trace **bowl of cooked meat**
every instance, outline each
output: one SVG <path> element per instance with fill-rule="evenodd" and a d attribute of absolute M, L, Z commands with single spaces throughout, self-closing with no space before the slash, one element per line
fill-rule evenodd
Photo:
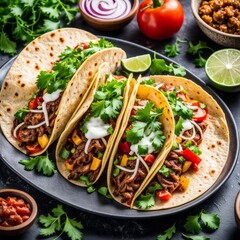
<path fill-rule="evenodd" d="M 191 6 L 193 14 L 200 28 L 210 39 L 219 44 L 226 47 L 240 48 L 240 0 L 191 0 Z"/>

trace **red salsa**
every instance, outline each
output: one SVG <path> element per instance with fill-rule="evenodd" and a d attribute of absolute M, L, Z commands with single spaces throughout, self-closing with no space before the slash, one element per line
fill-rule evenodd
<path fill-rule="evenodd" d="M 29 204 L 25 202 L 22 198 L 15 197 L 11 197 L 3 198 L 0 197 L 0 226 L 9 227 L 18 225 L 26 221 L 30 217 L 31 213 L 31 208 Z"/>

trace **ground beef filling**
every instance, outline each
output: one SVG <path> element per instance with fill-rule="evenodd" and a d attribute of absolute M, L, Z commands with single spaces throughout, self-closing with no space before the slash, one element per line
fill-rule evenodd
<path fill-rule="evenodd" d="M 41 136 L 46 133 L 46 134 L 51 136 L 54 125 L 55 120 L 57 116 L 56 113 L 58 109 L 61 100 L 62 94 L 61 94 L 59 98 L 54 101 L 46 103 L 46 108 L 48 113 L 49 123 L 49 127 L 44 124 L 36 128 L 32 129 L 28 129 L 27 127 L 29 126 L 36 125 L 44 121 L 45 121 L 44 114 L 42 113 L 35 113 L 31 112 L 27 113 L 24 117 L 24 123 L 19 129 L 17 134 L 18 138 L 17 139 L 19 142 L 19 146 L 22 147 L 26 147 L 26 145 L 32 144 L 36 144 L 37 140 L 37 138 Z M 19 123 L 17 119 L 15 119 L 14 122 L 14 129 L 13 127 L 14 130 Z"/>
<path fill-rule="evenodd" d="M 148 173 L 146 169 L 140 161 L 138 170 L 136 175 L 134 179 L 130 179 L 132 173 L 129 173 L 121 170 L 119 174 L 115 177 L 112 178 L 112 182 L 115 187 L 115 189 L 113 193 L 116 197 L 120 196 L 121 198 L 121 202 L 124 203 L 130 203 L 134 195 L 141 185 L 141 184 L 145 178 Z M 126 168 L 130 169 L 134 169 L 135 167 L 136 161 L 130 160 L 129 160 L 127 164 Z M 119 154 L 115 156 L 119 159 L 120 162 L 121 157 Z"/>
<path fill-rule="evenodd" d="M 168 192 L 172 193 L 176 190 L 177 190 L 180 184 L 180 177 L 182 173 L 183 164 L 179 160 L 179 154 L 171 150 L 168 155 L 163 165 L 164 165 L 171 170 L 172 170 L 169 175 L 168 177 L 164 176 L 162 173 L 158 172 L 155 179 L 154 178 L 154 182 L 158 182 L 164 189 L 170 191 Z M 197 133 L 195 137 L 191 140 L 194 145 L 198 146 L 202 141 L 202 139 L 199 133 Z M 203 132 L 207 129 L 207 124 L 204 120 L 203 122 L 198 123 Z M 193 130 L 189 130 L 184 133 L 184 136 L 191 136 L 191 131 Z M 188 141 L 186 140 L 181 143 L 183 150 L 186 143 Z"/>
<path fill-rule="evenodd" d="M 83 134 L 80 130 L 79 126 L 77 129 L 78 135 L 81 139 L 82 141 L 79 145 L 75 145 L 71 139 L 70 137 L 65 147 L 65 148 L 70 151 L 75 148 L 74 152 L 67 160 L 69 164 L 73 165 L 73 170 L 71 170 L 68 179 L 73 180 L 79 180 L 80 176 L 84 175 L 88 176 L 89 179 L 92 183 L 96 179 L 101 168 L 99 166 L 99 168 L 95 170 L 91 170 L 90 167 L 94 156 L 97 157 L 99 152 L 104 153 L 106 148 L 106 147 L 102 140 L 100 139 L 92 139 L 89 145 L 88 149 L 88 153 L 87 155 L 84 151 L 87 140 L 84 133 Z"/>

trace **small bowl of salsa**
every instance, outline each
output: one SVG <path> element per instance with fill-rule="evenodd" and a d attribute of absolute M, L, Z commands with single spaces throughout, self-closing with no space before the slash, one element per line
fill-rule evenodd
<path fill-rule="evenodd" d="M 123 27 L 129 23 L 135 16 L 139 6 L 139 0 L 101 0 L 103 1 L 95 0 L 79 0 L 79 8 L 81 15 L 86 22 L 91 26 L 96 29 L 104 31 L 114 31 L 119 29 Z"/>
<path fill-rule="evenodd" d="M 34 199 L 27 193 L 20 190 L 14 189 L 1 189 L 0 192 L 0 235 L 7 236 L 14 236 L 19 235 L 23 233 L 32 226 L 36 218 L 38 209 L 37 205 Z"/>

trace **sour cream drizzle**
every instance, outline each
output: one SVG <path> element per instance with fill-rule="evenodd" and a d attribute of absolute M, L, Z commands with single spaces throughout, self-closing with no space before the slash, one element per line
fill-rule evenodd
<path fill-rule="evenodd" d="M 99 118 L 91 117 L 89 121 L 86 123 L 86 127 L 88 130 L 86 134 L 85 132 L 85 137 L 88 139 L 84 149 L 84 151 L 87 155 L 88 153 L 88 148 L 90 143 L 92 139 L 102 139 L 102 140 L 106 147 L 107 143 L 106 140 L 103 138 L 109 135 L 108 128 L 109 130 L 110 124 L 106 124 L 101 120 L 103 119 Z"/>
<path fill-rule="evenodd" d="M 131 8 L 131 4 L 129 0 L 84 0 L 86 1 L 82 1 L 82 6 L 88 14 L 94 17 L 101 19 L 113 19 L 120 18 L 126 15 L 130 12 Z"/>
<path fill-rule="evenodd" d="M 35 125 L 30 125 L 26 127 L 29 129 L 34 129 L 39 127 L 45 124 L 47 125 L 45 126 L 49 126 L 49 119 L 47 110 L 46 105 L 49 101 L 50 102 L 57 100 L 59 98 L 60 94 L 63 90 L 58 90 L 50 94 L 49 93 L 45 93 L 43 96 L 42 109 L 38 109 L 29 110 L 30 112 L 35 113 L 42 113 L 44 114 L 44 118 L 45 120 L 41 122 L 40 123 Z M 18 124 L 14 130 L 13 133 L 13 135 L 16 139 L 17 137 L 17 131 L 23 124 L 24 126 L 24 122 L 23 122 L 19 124 Z"/>

